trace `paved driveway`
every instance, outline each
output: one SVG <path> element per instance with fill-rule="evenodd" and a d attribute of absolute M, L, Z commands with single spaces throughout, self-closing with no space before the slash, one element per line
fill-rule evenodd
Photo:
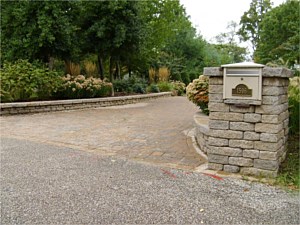
<path fill-rule="evenodd" d="M 184 97 L 168 97 L 131 105 L 92 109 L 79 110 L 28 115 L 20 115 L 0 118 L 1 126 L 1 136 L 28 140 L 50 144 L 58 146 L 62 146 L 74 148 L 106 155 L 116 155 L 134 160 L 146 162 L 172 167 L 192 170 L 204 162 L 204 161 L 196 152 L 192 146 L 191 139 L 185 134 L 193 128 L 193 116 L 198 109 Z"/>

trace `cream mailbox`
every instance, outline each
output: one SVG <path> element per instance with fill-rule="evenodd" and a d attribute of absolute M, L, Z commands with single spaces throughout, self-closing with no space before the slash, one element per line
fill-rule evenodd
<path fill-rule="evenodd" d="M 222 65 L 224 69 L 223 75 L 224 79 L 223 98 L 225 99 L 224 103 L 248 104 L 260 105 L 262 96 L 262 69 L 265 65 L 248 62 L 243 62 L 245 63 L 241 63 Z"/>

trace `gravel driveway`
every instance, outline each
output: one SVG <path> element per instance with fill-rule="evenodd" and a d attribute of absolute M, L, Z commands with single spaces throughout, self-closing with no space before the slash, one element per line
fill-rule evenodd
<path fill-rule="evenodd" d="M 6 138 L 1 138 L 1 224 L 161 224 L 287 224 L 299 224 L 299 196 L 267 185 L 229 178 L 218 179 L 199 173 L 159 167 L 113 156 L 109 156 L 33 142 Z"/>

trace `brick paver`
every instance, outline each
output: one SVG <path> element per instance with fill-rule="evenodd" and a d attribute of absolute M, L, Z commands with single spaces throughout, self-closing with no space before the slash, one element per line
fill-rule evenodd
<path fill-rule="evenodd" d="M 160 165 L 183 169 L 188 169 L 192 170 L 205 162 L 190 145 L 191 139 L 185 135 L 185 132 L 193 128 L 193 116 L 198 109 L 184 97 L 167 97 L 146 102 L 123 106 L 58 112 L 27 115 L 21 115 L 5 117 L 0 117 L 1 127 L 1 136 L 28 140 L 79 149 L 97 154 L 114 155 L 128 158 L 134 160 Z"/>

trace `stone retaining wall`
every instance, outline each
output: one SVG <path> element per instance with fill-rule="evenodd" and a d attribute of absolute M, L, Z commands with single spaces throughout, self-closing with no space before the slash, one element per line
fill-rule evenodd
<path fill-rule="evenodd" d="M 273 177 L 277 175 L 278 169 L 281 162 L 285 159 L 286 153 L 286 146 L 288 135 L 289 114 L 288 109 L 288 97 L 287 93 L 288 89 L 289 79 L 292 75 L 292 71 L 282 68 L 270 68 L 266 67 L 263 69 L 262 92 L 262 105 L 244 105 L 224 102 L 223 97 L 223 73 L 221 68 L 217 67 L 205 68 L 204 75 L 209 76 L 209 108 L 210 112 L 208 125 L 209 129 L 207 140 L 204 144 L 197 143 L 205 147 L 202 150 L 207 152 L 208 158 L 208 169 L 245 174 L 246 175 L 260 175 Z"/>
<path fill-rule="evenodd" d="M 130 104 L 152 99 L 171 96 L 171 92 L 164 92 L 160 93 L 156 93 L 139 95 L 118 97 L 99 98 L 83 99 L 67 100 L 45 101 L 28 102 L 6 103 L 0 103 L 0 115 L 10 115 L 21 114 L 34 113 L 56 111 L 69 110 L 90 108 L 103 107 Z"/>
<path fill-rule="evenodd" d="M 207 149 L 209 134 L 209 129 L 208 125 L 209 121 L 209 117 L 203 113 L 201 112 L 199 112 L 194 115 L 195 130 L 195 135 L 197 143 L 200 149 L 203 153 L 207 154 Z"/>

